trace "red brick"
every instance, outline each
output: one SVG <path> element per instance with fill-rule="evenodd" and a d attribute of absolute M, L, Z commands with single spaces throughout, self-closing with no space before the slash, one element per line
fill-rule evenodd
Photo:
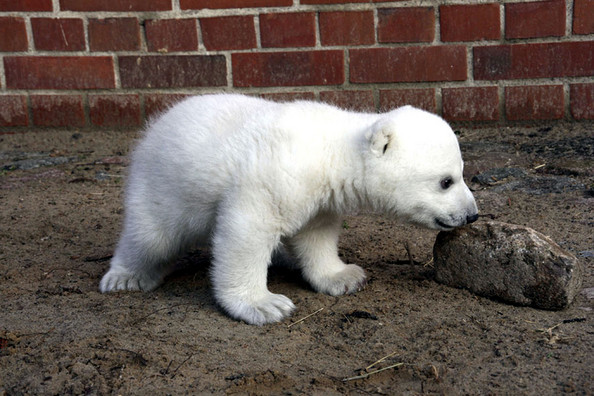
<path fill-rule="evenodd" d="M 594 41 L 579 42 L 538 43 L 532 44 L 503 45 L 480 47 L 474 47 L 474 78 L 478 80 L 489 80 L 560 77 L 590 76 L 594 74 Z"/>
<path fill-rule="evenodd" d="M 0 51 L 5 52 L 28 51 L 28 40 L 26 30 L 25 22 L 23 18 L 11 17 L 0 17 Z"/>
<path fill-rule="evenodd" d="M 32 110 L 33 124 L 38 126 L 55 127 L 81 127 L 85 125 L 85 121 L 82 96 L 78 95 L 33 95 L 30 97 Z"/>
<path fill-rule="evenodd" d="M 506 116 L 508 120 L 513 121 L 519 120 L 560 119 L 564 116 L 564 95 L 563 86 L 559 85 L 553 86 L 514 86 L 505 88 L 505 98 Z"/>
<path fill-rule="evenodd" d="M 119 11 L 123 12 L 144 11 L 163 11 L 172 10 L 172 0 L 83 0 L 60 0 L 60 4 L 61 10 L 76 11 Z"/>
<path fill-rule="evenodd" d="M 11 127 L 20 126 L 27 126 L 29 122 L 27 103 L 26 96 L 20 95 L 2 95 L 0 98 L 0 126 L 7 126 Z"/>
<path fill-rule="evenodd" d="M 139 22 L 137 18 L 107 18 L 105 19 L 90 19 L 88 28 L 89 34 L 89 46 L 91 51 L 132 51 L 140 49 L 140 33 Z"/>
<path fill-rule="evenodd" d="M 80 51 L 85 50 L 85 42 L 83 22 L 82 19 L 74 18 L 32 18 L 31 21 L 34 43 L 37 50 L 54 51 Z"/>
<path fill-rule="evenodd" d="M 166 19 L 162 20 L 147 20 L 145 24 L 147 43 L 148 51 L 170 52 L 177 51 L 192 51 L 198 49 L 197 25 L 195 19 Z"/>
<path fill-rule="evenodd" d="M 330 103 L 341 108 L 349 110 L 369 112 L 375 112 L 375 103 L 372 91 L 368 90 L 363 91 L 355 90 L 346 91 L 342 90 L 343 91 L 324 91 L 320 92 L 320 99 L 325 102 Z"/>
<path fill-rule="evenodd" d="M 301 0 L 299 4 L 335 4 L 354 3 L 367 3 L 370 1 L 368 0 Z"/>
<path fill-rule="evenodd" d="M 499 4 L 491 4 L 457 5 L 443 5 L 439 7 L 440 15 L 440 30 L 441 40 L 445 42 L 460 41 L 497 40 L 500 38 L 500 15 Z"/>
<path fill-rule="evenodd" d="M 226 61 L 224 56 L 220 55 L 211 56 L 201 55 L 194 55 L 184 56 L 180 55 L 162 56 L 123 56 L 119 58 L 120 77 L 123 88 L 151 88 L 184 87 L 226 86 Z"/>
<path fill-rule="evenodd" d="M 442 91 L 442 114 L 445 119 L 452 121 L 494 121 L 499 119 L 499 101 L 498 88 L 494 86 L 492 87 L 475 87 L 453 88 L 444 88 Z"/>
<path fill-rule="evenodd" d="M 594 33 L 594 0 L 574 0 L 573 21 L 573 34 L 590 34 Z"/>
<path fill-rule="evenodd" d="M 234 82 L 234 86 L 238 87 L 265 86 L 296 86 L 319 85 L 333 85 L 342 84 L 345 78 L 344 67 L 344 58 L 343 51 L 328 50 L 330 51 L 268 52 L 264 53 L 238 53 L 232 54 L 232 66 Z"/>
<path fill-rule="evenodd" d="M 350 50 L 350 78 L 352 83 L 412 82 L 429 81 L 451 81 L 466 80 L 467 76 L 466 53 L 466 48 L 462 46 L 424 46 L 422 47 L 402 47 L 388 48 L 354 49 Z"/>
<path fill-rule="evenodd" d="M 379 91 L 380 111 L 388 111 L 402 106 L 409 105 L 435 113 L 436 111 L 435 88 L 428 88 L 426 89 L 405 89 L 381 90 Z"/>
<path fill-rule="evenodd" d="M 529 38 L 555 36 L 564 36 L 565 32 L 565 0 L 554 0 L 550 1 L 545 1 L 514 3 L 505 4 L 505 34 L 506 38 Z"/>
<path fill-rule="evenodd" d="M 33 56 L 11 57 L 6 56 L 4 60 L 6 82 L 8 89 L 104 89 L 115 88 L 113 61 L 112 57 L 102 56 L 93 57 L 87 56 Z"/>
<path fill-rule="evenodd" d="M 151 118 L 155 117 L 164 112 L 175 104 L 186 98 L 191 95 L 185 94 L 160 94 L 148 94 L 144 95 L 144 104 L 145 114 L 147 118 Z"/>
<path fill-rule="evenodd" d="M 374 17 L 372 11 L 352 11 L 348 12 L 340 11 L 334 12 L 322 12 L 319 14 L 320 34 L 321 44 L 326 46 L 331 45 L 359 45 L 372 44 L 375 42 Z"/>
<path fill-rule="evenodd" d="M 574 119 L 587 120 L 594 120 L 594 83 L 586 83 L 582 84 L 570 84 L 570 99 L 571 113 Z"/>
<path fill-rule="evenodd" d="M 139 126 L 141 122 L 140 107 L 140 102 L 138 94 L 132 94 L 128 95 L 89 95 L 89 112 L 91 124 L 97 126 L 114 128 Z"/>
<path fill-rule="evenodd" d="M 219 9 L 242 8 L 269 7 L 293 6 L 293 0 L 180 0 L 180 7 L 182 10 L 191 9 Z"/>
<path fill-rule="evenodd" d="M 226 50 L 249 49 L 256 47 L 256 35 L 253 16 L 230 16 L 226 17 L 200 18 L 200 23 L 202 34 L 202 39 L 207 50 Z"/>
<path fill-rule="evenodd" d="M 263 98 L 274 101 L 279 102 L 291 102 L 299 100 L 306 100 L 311 101 L 315 100 L 315 96 L 313 92 L 278 92 L 276 93 L 264 93 L 260 95 Z"/>
<path fill-rule="evenodd" d="M 22 11 L 26 12 L 35 11 L 53 11 L 52 0 L 0 0 L 0 11 Z"/>
<path fill-rule="evenodd" d="M 383 43 L 394 42 L 430 42 L 434 40 L 435 26 L 435 12 L 433 7 L 412 7 L 408 8 L 378 9 L 378 41 Z"/>
<path fill-rule="evenodd" d="M 260 14 L 260 29 L 261 43 L 262 47 L 314 47 L 316 42 L 315 29 L 315 14 L 311 12 L 302 12 L 300 13 L 286 13 Z"/>

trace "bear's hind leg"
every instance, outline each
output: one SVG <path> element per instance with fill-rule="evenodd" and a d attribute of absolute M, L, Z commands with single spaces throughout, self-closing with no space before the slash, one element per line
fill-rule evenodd
<path fill-rule="evenodd" d="M 150 291 L 159 286 L 169 270 L 169 265 L 176 249 L 175 242 L 158 232 L 145 232 L 135 234 L 125 230 L 122 235 L 110 264 L 110 269 L 103 277 L 100 283 L 100 292 L 106 292 L 124 290 L 135 290 Z"/>
<path fill-rule="evenodd" d="M 300 266 L 304 277 L 316 291 L 335 296 L 344 294 L 353 293 L 363 288 L 366 282 L 366 276 L 364 270 L 355 264 L 345 264 L 338 256 L 337 248 L 338 238 L 341 228 L 340 218 L 332 215 L 320 215 L 295 236 L 291 238 L 290 245 L 294 253 L 298 257 Z"/>

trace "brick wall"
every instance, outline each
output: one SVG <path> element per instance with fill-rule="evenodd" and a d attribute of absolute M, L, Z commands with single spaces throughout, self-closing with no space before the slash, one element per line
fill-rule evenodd
<path fill-rule="evenodd" d="M 198 93 L 232 91 L 259 95 L 280 100 L 298 98 L 323 100 L 357 110 L 378 111 L 409 103 L 443 115 L 447 120 L 487 125 L 540 120 L 594 120 L 594 0 L 501 1 L 267 0 L 0 0 L 0 133 L 43 128 L 85 129 L 100 128 L 138 129 L 146 118 L 183 96 Z"/>

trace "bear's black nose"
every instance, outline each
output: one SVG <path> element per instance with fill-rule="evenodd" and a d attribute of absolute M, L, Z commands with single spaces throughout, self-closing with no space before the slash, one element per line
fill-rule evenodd
<path fill-rule="evenodd" d="M 474 222 L 479 218 L 478 213 L 471 216 L 467 216 L 466 220 L 467 224 L 469 224 Z"/>

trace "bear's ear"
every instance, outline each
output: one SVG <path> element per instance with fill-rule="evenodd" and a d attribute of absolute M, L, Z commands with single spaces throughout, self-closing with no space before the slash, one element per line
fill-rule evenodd
<path fill-rule="evenodd" d="M 368 131 L 367 137 L 369 141 L 370 147 L 371 152 L 378 157 L 382 156 L 386 151 L 393 138 L 393 127 L 386 122 L 382 122 L 381 120 L 374 124 L 369 132 Z"/>

